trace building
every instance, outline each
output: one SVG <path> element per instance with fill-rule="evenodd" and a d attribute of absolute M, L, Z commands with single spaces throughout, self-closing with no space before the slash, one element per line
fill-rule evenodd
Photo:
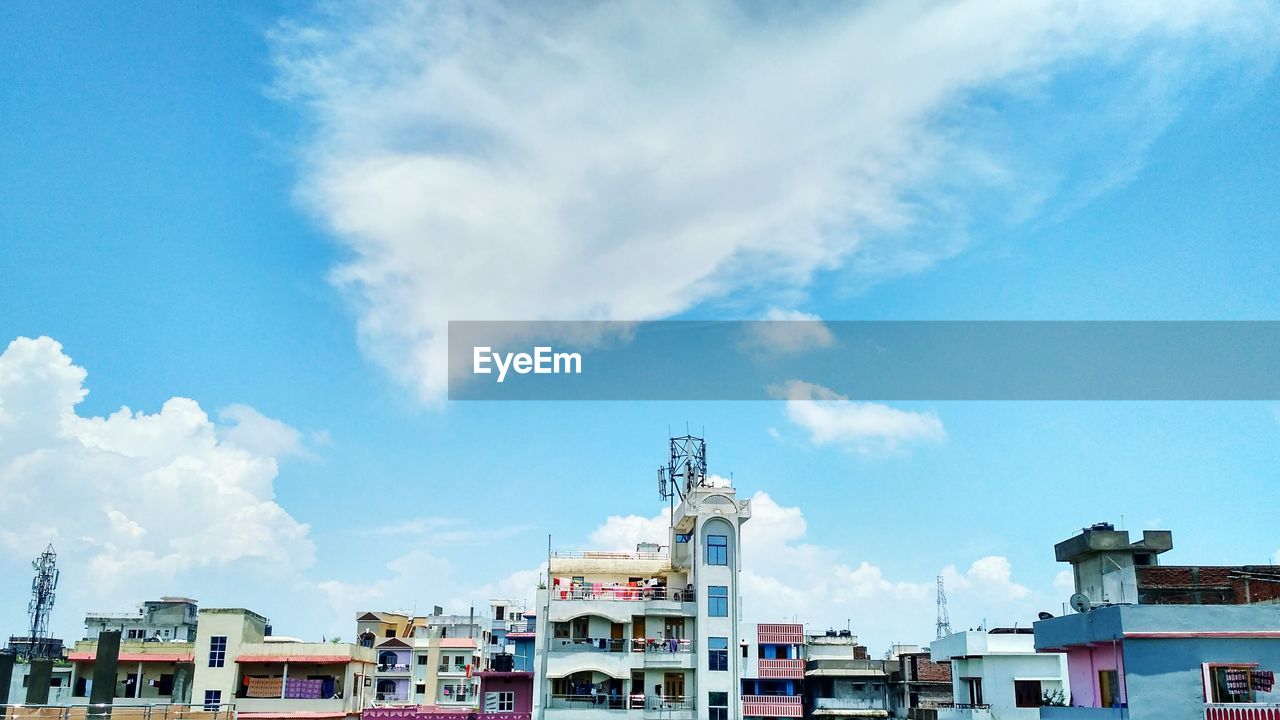
<path fill-rule="evenodd" d="M 1042 652 L 1065 653 L 1070 684 L 1070 707 L 1044 708 L 1043 718 L 1094 720 L 1109 718 L 1132 720 L 1163 720 L 1182 718 L 1213 720 L 1277 720 L 1280 716 L 1280 695 L 1273 683 L 1275 671 L 1280 670 L 1280 605 L 1227 606 L 1165 605 L 1114 605 L 1034 623 L 1035 648 Z"/>
<path fill-rule="evenodd" d="M 364 612 L 357 615 L 357 638 L 360 645 L 374 650 L 377 661 L 374 677 L 374 703 L 381 706 L 390 705 L 439 707 L 461 711 L 479 708 L 479 680 L 475 675 L 482 667 L 484 648 L 490 646 L 488 624 L 472 615 L 445 615 L 439 608 L 430 616 L 412 616 L 406 613 Z"/>
<path fill-rule="evenodd" d="M 1131 543 L 1128 532 L 1115 530 L 1111 524 L 1103 522 L 1083 529 L 1081 533 L 1054 546 L 1057 561 L 1071 563 L 1077 592 L 1086 596 L 1092 605 L 1123 604 L 1251 604 L 1280 603 L 1280 567 L 1251 565 L 1241 566 L 1161 566 L 1157 556 L 1173 548 L 1172 535 L 1169 531 L 1143 531 L 1143 540 Z"/>
<path fill-rule="evenodd" d="M 29 657 L 33 651 L 38 651 L 41 655 L 56 659 L 63 658 L 66 652 L 63 640 L 58 638 L 42 638 L 37 644 L 31 637 L 25 636 L 11 636 L 8 639 L 5 650 L 15 653 L 19 657 Z M 38 648 L 34 648 L 38 644 Z"/>
<path fill-rule="evenodd" d="M 71 703 L 71 682 L 70 677 L 73 667 L 69 664 L 56 664 L 51 668 L 50 687 L 46 704 L 53 706 L 65 706 Z M 7 698 L 9 703 L 16 704 L 23 703 L 27 695 L 31 672 L 31 665 L 24 662 L 18 662 L 13 664 Z"/>
<path fill-rule="evenodd" d="M 755 635 L 741 642 L 742 656 L 739 661 L 742 666 L 741 717 L 746 718 L 797 718 L 803 716 L 803 691 L 805 672 L 804 650 L 805 642 L 803 626 L 799 624 L 760 624 L 755 627 Z"/>
<path fill-rule="evenodd" d="M 894 717 L 905 718 L 911 716 L 914 709 L 936 709 L 953 701 L 951 664 L 933 662 L 927 649 L 899 653 L 897 667 L 891 671 L 889 682 Z"/>
<path fill-rule="evenodd" d="M 535 612 L 526 610 L 523 614 L 523 626 L 510 628 L 506 634 L 507 652 L 511 656 L 512 670 L 533 673 L 534 667 L 535 640 L 537 627 Z"/>
<path fill-rule="evenodd" d="M 86 614 L 84 622 L 84 639 L 95 639 L 101 631 L 120 630 L 122 642 L 156 639 L 163 641 L 191 642 L 195 640 L 198 618 L 197 601 L 188 598 L 167 596 L 157 600 L 145 601 L 133 612 L 91 612 Z"/>
<path fill-rule="evenodd" d="M 1037 653 L 1036 641 L 1031 628 L 996 628 L 998 629 L 959 632 L 934 641 L 931 647 L 931 660 L 951 665 L 953 707 L 938 709 L 937 720 L 979 718 L 1039 718 L 1042 705 L 1055 702 L 1066 702 L 1071 695 L 1066 656 L 1060 653 L 1046 652 Z"/>
<path fill-rule="evenodd" d="M 490 601 L 490 628 L 489 641 L 485 646 L 483 668 L 487 670 L 499 669 L 493 665 L 497 655 L 514 654 L 515 650 L 512 642 L 507 639 L 510 632 L 524 633 L 529 627 L 525 617 L 526 608 L 522 601 L 511 599 L 496 599 Z"/>
<path fill-rule="evenodd" d="M 195 670 L 191 696 L 196 703 L 210 709 L 233 705 L 240 720 L 355 720 L 372 701 L 372 679 L 375 663 L 374 650 L 354 644 L 325 642 L 317 643 L 270 636 L 268 620 L 259 614 L 241 608 L 207 609 L 200 611 L 200 623 L 194 647 Z"/>
<path fill-rule="evenodd" d="M 190 702 L 193 673 L 193 642 L 154 643 L 135 639 L 120 641 L 113 704 L 125 706 L 134 706 Z M 92 693 L 98 643 L 96 639 L 77 641 L 68 655 L 71 666 L 69 683 L 72 688 L 70 704 L 87 704 Z"/>
<path fill-rule="evenodd" d="M 807 636 L 807 659 L 805 670 L 805 695 L 808 717 L 823 718 L 885 718 L 890 716 L 891 702 L 888 683 L 890 674 L 897 666 L 896 660 L 870 660 L 866 649 L 849 630 L 830 630 L 823 634 Z"/>
<path fill-rule="evenodd" d="M 751 515 L 750 500 L 738 500 L 733 487 L 713 487 L 697 480 L 688 484 L 673 514 L 667 544 L 644 543 L 633 552 L 552 552 L 549 558 L 550 585 L 539 590 L 536 613 L 534 717 L 541 719 L 610 717 L 614 712 L 634 710 L 649 718 L 725 720 L 741 706 L 740 664 L 729 658 L 739 646 L 739 612 L 740 531 Z"/>

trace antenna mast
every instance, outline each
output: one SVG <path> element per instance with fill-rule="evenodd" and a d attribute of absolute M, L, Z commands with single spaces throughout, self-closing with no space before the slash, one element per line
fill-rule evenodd
<path fill-rule="evenodd" d="M 32 582 L 31 598 L 28 609 L 30 622 L 29 633 L 29 643 L 26 655 L 28 660 L 46 658 L 50 656 L 49 639 L 49 622 L 54 604 L 59 574 L 56 565 L 56 552 L 50 542 L 45 551 L 31 564 L 36 573 Z"/>
<path fill-rule="evenodd" d="M 936 639 L 941 639 L 953 633 L 950 625 L 943 576 L 939 575 L 937 578 L 937 607 L 936 630 Z"/>
<path fill-rule="evenodd" d="M 704 438 L 689 434 L 681 437 L 670 437 L 669 442 L 669 458 L 667 466 L 658 468 L 658 485 L 660 498 L 670 501 L 672 520 L 674 517 L 674 503 L 677 496 L 682 500 L 695 487 L 707 485 L 706 444 Z"/>

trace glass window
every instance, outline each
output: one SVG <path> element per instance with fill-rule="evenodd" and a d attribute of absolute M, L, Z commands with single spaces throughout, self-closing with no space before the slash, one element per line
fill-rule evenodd
<path fill-rule="evenodd" d="M 213 711 L 218 709 L 221 704 L 221 690 L 206 690 L 204 694 L 204 709 L 208 711 Z"/>
<path fill-rule="evenodd" d="M 727 536 L 723 535 L 709 535 L 707 547 L 707 564 L 723 566 L 728 565 L 728 557 Z"/>
<path fill-rule="evenodd" d="M 708 637 L 708 669 L 712 671 L 728 671 L 728 647 L 727 638 L 723 637 Z"/>
<path fill-rule="evenodd" d="M 514 692 L 508 691 L 502 691 L 498 693 L 498 712 L 514 712 Z"/>
<path fill-rule="evenodd" d="M 728 720 L 728 693 L 724 692 L 708 692 L 708 698 L 709 720 Z"/>
<path fill-rule="evenodd" d="M 728 599 L 727 586 L 709 586 L 708 591 L 708 615 L 711 617 L 728 617 Z"/>
<path fill-rule="evenodd" d="M 219 668 L 224 667 L 227 644 L 227 636 L 212 636 L 210 640 L 209 667 Z"/>

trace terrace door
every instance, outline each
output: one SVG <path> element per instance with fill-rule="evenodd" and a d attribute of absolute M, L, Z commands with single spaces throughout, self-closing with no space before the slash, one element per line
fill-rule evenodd
<path fill-rule="evenodd" d="M 664 674 L 663 693 L 667 698 L 678 700 L 684 696 L 684 677 L 683 673 L 673 673 L 669 672 Z"/>
<path fill-rule="evenodd" d="M 666 618 L 664 626 L 664 638 L 669 639 L 685 639 L 685 625 L 684 618 Z"/>

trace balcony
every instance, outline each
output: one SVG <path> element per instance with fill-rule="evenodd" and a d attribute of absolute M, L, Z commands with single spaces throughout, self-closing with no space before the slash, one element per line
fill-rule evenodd
<path fill-rule="evenodd" d="M 394 691 L 392 692 L 379 692 L 375 694 L 375 701 L 382 703 L 405 703 L 409 701 L 409 696 L 407 691 Z"/>
<path fill-rule="evenodd" d="M 747 717 L 780 717 L 799 718 L 803 716 L 802 697 L 793 696 L 743 695 L 742 699 L 742 716 Z"/>
<path fill-rule="evenodd" d="M 805 664 L 803 660 L 797 659 L 759 659 L 758 664 L 758 675 L 760 679 L 803 679 L 805 672 Z"/>
<path fill-rule="evenodd" d="M 838 710 L 885 710 L 883 703 L 880 699 L 863 696 L 861 697 L 827 698 L 814 698 L 813 705 L 815 709 Z"/>
<path fill-rule="evenodd" d="M 985 704 L 976 705 L 970 704 L 952 703 L 940 706 L 937 710 L 937 720 L 993 720 L 989 705 Z M 1035 709 L 1028 709 L 1034 712 L 1039 712 Z"/>
<path fill-rule="evenodd" d="M 377 665 L 377 672 L 391 674 L 407 674 L 410 670 L 410 665 L 407 663 L 385 663 Z"/>
<path fill-rule="evenodd" d="M 662 586 L 649 587 L 613 585 L 607 585 L 596 583 L 588 583 L 580 586 L 576 585 L 570 587 L 558 586 L 552 589 L 551 599 L 563 601 L 574 600 L 600 600 L 626 602 L 667 601 L 682 603 L 696 602 L 696 593 L 690 588 L 670 588 Z"/>
<path fill-rule="evenodd" d="M 1245 704 L 1206 704 L 1204 720 L 1280 720 L 1280 704 L 1255 703 Z"/>
<path fill-rule="evenodd" d="M 757 624 L 757 639 L 760 644 L 777 644 L 800 645 L 805 643 L 803 624 Z"/>

